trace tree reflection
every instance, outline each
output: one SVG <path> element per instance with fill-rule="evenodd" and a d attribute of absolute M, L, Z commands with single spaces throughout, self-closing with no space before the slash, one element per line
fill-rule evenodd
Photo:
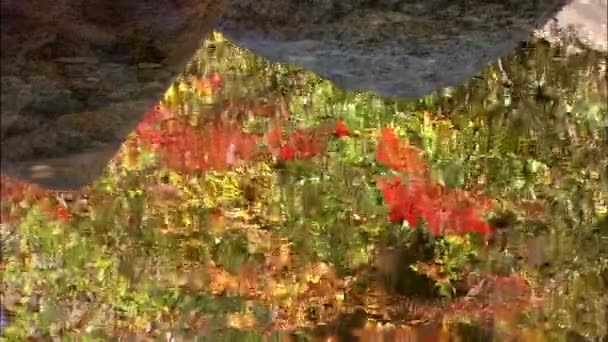
<path fill-rule="evenodd" d="M 604 123 L 606 112 L 606 58 L 595 52 L 531 40 L 518 51 L 487 68 L 467 84 L 432 94 L 419 100 L 382 99 L 372 94 L 345 92 L 311 74 L 286 65 L 271 64 L 231 45 L 218 35 L 207 41 L 158 106 L 150 110 L 100 179 L 79 193 L 46 192 L 2 177 L 3 306 L 14 315 L 5 332 L 14 339 L 83 336 L 98 338 L 135 335 L 157 338 L 168 333 L 184 339 L 203 335 L 213 340 L 258 338 L 260 333 L 288 339 L 289 334 L 329 340 L 391 338 L 439 340 L 453 336 L 539 340 L 575 334 L 596 338 L 606 333 L 606 260 L 607 165 Z"/>

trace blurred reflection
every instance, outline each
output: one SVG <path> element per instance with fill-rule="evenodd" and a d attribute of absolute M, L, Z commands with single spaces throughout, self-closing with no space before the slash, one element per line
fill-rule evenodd
<path fill-rule="evenodd" d="M 606 56 L 572 46 L 530 41 L 465 84 L 414 101 L 343 91 L 314 75 L 286 65 L 268 63 L 216 35 L 208 40 L 158 105 L 151 109 L 98 181 L 78 193 L 48 192 L 2 177 L 3 311 L 12 313 L 4 332 L 15 339 L 78 336 L 105 338 L 109 336 L 173 337 L 180 341 L 203 335 L 211 340 L 258 340 L 266 333 L 277 339 L 443 341 L 492 339 L 528 341 L 599 337 L 606 335 L 608 251 L 608 233 L 604 224 L 608 208 L 608 161 L 605 141 L 606 97 Z"/>

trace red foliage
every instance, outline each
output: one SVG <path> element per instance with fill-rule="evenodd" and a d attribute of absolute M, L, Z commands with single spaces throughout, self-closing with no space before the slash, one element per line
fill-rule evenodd
<path fill-rule="evenodd" d="M 313 129 L 299 129 L 293 132 L 284 140 L 281 128 L 279 124 L 275 123 L 271 128 L 266 135 L 266 142 L 272 153 L 282 160 L 301 159 L 309 159 L 319 154 L 324 149 L 329 133 L 324 125 Z"/>
<path fill-rule="evenodd" d="M 235 163 L 238 157 L 247 160 L 254 156 L 257 142 L 257 136 L 243 132 L 238 124 L 228 125 L 211 123 L 199 130 L 184 124 L 176 124 L 169 130 L 161 134 L 159 151 L 166 166 L 180 170 L 225 170 Z"/>
<path fill-rule="evenodd" d="M 139 140 L 147 142 L 152 148 L 156 148 L 162 143 L 160 124 L 173 118 L 173 114 L 166 106 L 158 105 L 151 110 L 145 113 L 141 121 L 137 126 L 135 132 Z"/>
<path fill-rule="evenodd" d="M 393 179 L 378 179 L 378 185 L 383 193 L 384 199 L 389 207 L 389 218 L 391 222 L 398 222 L 407 221 L 410 226 L 415 226 L 420 218 L 426 222 L 426 229 L 435 234 L 451 233 L 456 234 L 465 234 L 469 232 L 476 232 L 484 234 L 491 233 L 491 227 L 483 218 L 484 210 L 492 206 L 491 201 L 477 197 L 466 191 L 458 189 L 449 189 L 424 177 L 427 167 L 427 163 L 421 150 L 411 145 L 405 140 L 399 140 L 391 128 L 383 128 L 381 132 L 380 140 L 376 152 L 376 159 L 392 169 L 408 174 L 408 184 L 402 184 L 401 178 L 397 176 Z"/>
<path fill-rule="evenodd" d="M 69 218 L 70 215 L 66 208 L 60 205 L 52 205 L 50 199 L 58 193 L 55 191 L 45 190 L 33 185 L 23 182 L 15 180 L 5 176 L 0 176 L 1 197 L 2 203 L 12 203 L 14 204 L 26 201 L 39 204 L 43 212 L 49 215 L 57 217 L 64 220 Z M 0 222 L 10 222 L 22 215 L 24 208 L 17 205 L 3 205 L 0 211 Z"/>
<path fill-rule="evenodd" d="M 280 159 L 285 160 L 290 160 L 294 159 L 295 155 L 295 153 L 292 147 L 288 145 L 285 145 L 280 148 L 279 157 Z"/>
<path fill-rule="evenodd" d="M 340 138 L 341 137 L 348 136 L 350 133 L 343 120 L 342 119 L 338 119 L 336 122 L 335 132 L 336 136 Z"/>
<path fill-rule="evenodd" d="M 288 145 L 292 147 L 296 153 L 297 157 L 301 159 L 308 159 L 313 157 L 319 154 L 324 147 L 325 140 L 319 135 L 311 130 L 297 130 L 291 134 L 288 143 Z"/>
<path fill-rule="evenodd" d="M 392 128 L 382 128 L 379 143 L 377 147 L 376 155 L 376 159 L 384 164 L 388 167 L 397 171 L 406 172 L 413 174 L 423 174 L 427 167 L 427 163 L 423 157 L 423 151 L 409 144 L 408 140 L 399 140 Z"/>
<path fill-rule="evenodd" d="M 238 158 L 249 159 L 254 157 L 258 136 L 243 132 L 240 124 L 232 124 L 210 123 L 200 128 L 193 127 L 176 119 L 168 120 L 170 116 L 163 115 L 158 108 L 145 114 L 143 119 L 136 129 L 137 137 L 159 152 L 162 161 L 165 166 L 182 171 L 205 170 L 225 170 L 235 163 Z M 164 127 L 160 127 L 157 121 L 164 117 Z"/>
<path fill-rule="evenodd" d="M 59 205 L 57 205 L 55 209 L 55 213 L 60 219 L 65 220 L 69 219 L 70 215 L 68 211 L 63 206 Z"/>
<path fill-rule="evenodd" d="M 256 135 L 243 133 L 239 124 L 208 124 L 201 129 L 196 129 L 178 121 L 170 115 L 163 114 L 164 109 L 159 106 L 145 114 L 143 119 L 136 129 L 137 137 L 154 149 L 159 151 L 166 166 L 182 170 L 205 169 L 222 170 L 233 164 L 237 155 L 246 160 L 256 155 L 254 150 L 258 139 Z M 284 139 L 281 124 L 274 122 L 265 136 L 265 140 L 272 154 L 283 160 L 304 159 L 309 159 L 319 154 L 324 149 L 328 137 L 334 134 L 338 136 L 344 136 L 350 133 L 341 119 L 333 125 L 324 124 L 314 128 L 303 128 L 293 131 Z M 284 101 L 280 100 L 278 104 L 268 104 L 268 111 L 286 113 Z M 167 127 L 160 127 L 160 120 Z M 267 114 L 265 108 L 262 114 Z"/>
<path fill-rule="evenodd" d="M 47 191 L 40 188 L 34 185 L 12 179 L 3 175 L 0 175 L 0 199 L 3 201 L 19 202 L 23 200 L 39 199 L 51 193 L 51 191 Z"/>
<path fill-rule="evenodd" d="M 425 220 L 427 229 L 434 234 L 450 233 L 455 234 L 465 234 L 469 232 L 476 232 L 484 234 L 491 233 L 491 227 L 483 218 L 484 209 L 488 208 L 488 203 L 481 201 L 474 196 L 465 191 L 457 189 L 448 189 L 440 185 L 418 177 L 411 177 L 406 185 L 402 183 L 401 178 L 397 176 L 393 179 L 379 179 L 378 184 L 383 193 L 384 199 L 389 207 L 389 218 L 391 222 L 398 222 L 407 221 L 410 226 L 415 226 L 420 218 Z"/>
<path fill-rule="evenodd" d="M 389 218 L 391 222 L 401 222 L 405 220 L 411 225 L 415 225 L 420 214 L 418 210 L 415 206 L 417 199 L 421 197 L 422 194 L 421 189 L 414 184 L 409 188 L 404 187 L 401 183 L 401 178 L 397 176 L 392 181 L 388 179 L 378 179 L 378 187 L 382 190 L 385 201 L 389 207 Z"/>

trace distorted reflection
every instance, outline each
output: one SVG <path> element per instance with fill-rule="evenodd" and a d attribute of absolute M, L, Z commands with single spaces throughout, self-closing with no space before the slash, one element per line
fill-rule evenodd
<path fill-rule="evenodd" d="M 195 56 L 156 107 L 152 107 L 98 181 L 76 193 L 46 191 L 2 177 L 3 291 L 1 323 L 9 337 L 25 338 L 134 336 L 160 338 L 256 341 L 269 334 L 278 340 L 402 340 L 406 341 L 491 340 L 543 341 L 606 336 L 608 316 L 608 184 L 606 136 L 606 58 L 598 52 L 535 40 L 488 67 L 466 84 L 411 101 L 340 90 L 327 81 L 291 66 L 271 63 L 236 47 L 216 33 Z"/>

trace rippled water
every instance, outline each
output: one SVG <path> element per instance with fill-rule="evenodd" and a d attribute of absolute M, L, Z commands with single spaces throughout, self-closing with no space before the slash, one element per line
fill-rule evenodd
<path fill-rule="evenodd" d="M 606 339 L 608 315 L 608 191 L 606 55 L 572 46 L 551 46 L 541 41 L 532 41 L 484 70 L 466 84 L 414 100 L 348 92 L 296 67 L 270 63 L 214 35 L 208 40 L 155 108 L 151 109 L 97 182 L 77 193 L 48 192 L 2 177 L 3 292 L 1 318 L 5 335 L 16 340 L 32 337 L 141 337 L 182 340 L 240 340 L 485 341 L 577 341 Z"/>

